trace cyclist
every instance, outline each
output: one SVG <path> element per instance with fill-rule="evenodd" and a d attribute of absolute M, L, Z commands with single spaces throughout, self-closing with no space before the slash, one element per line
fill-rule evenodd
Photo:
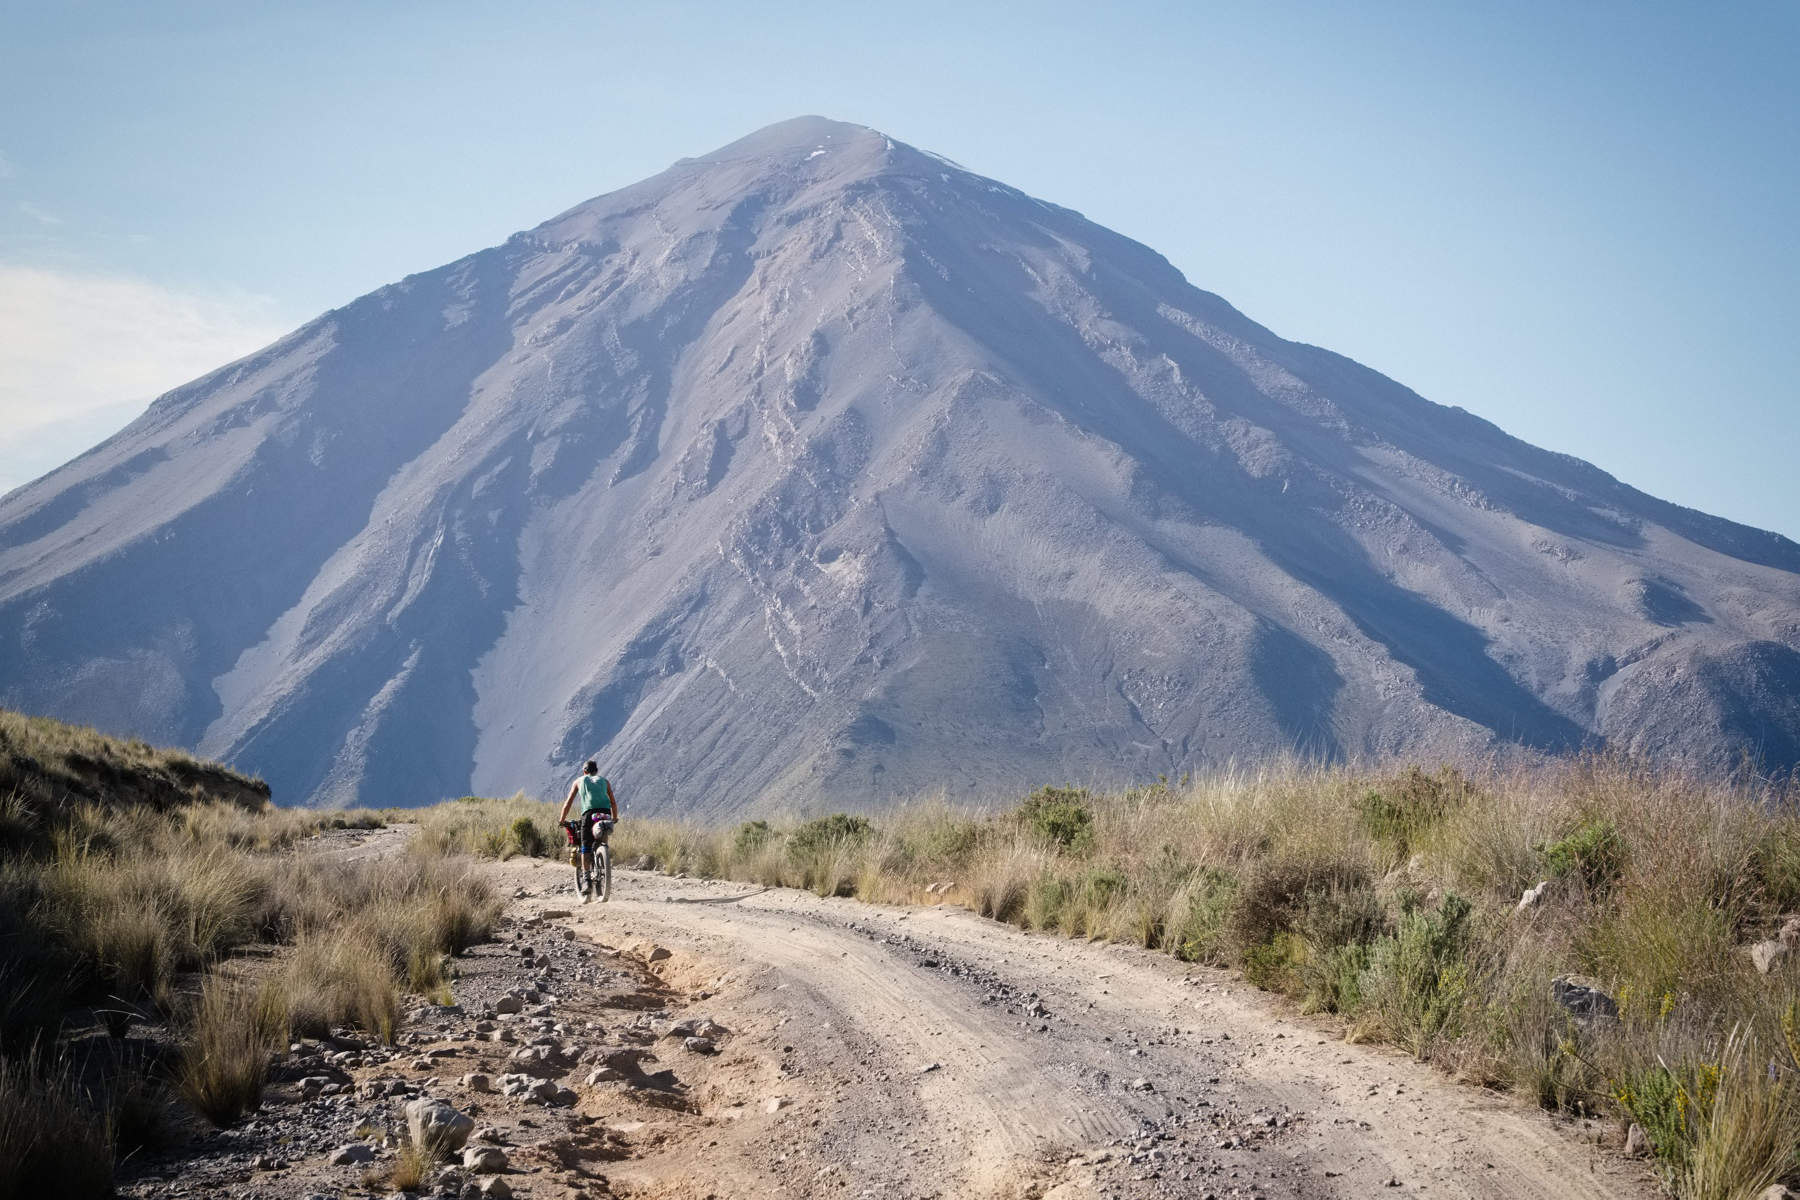
<path fill-rule="evenodd" d="M 603 822 L 614 825 L 621 816 L 621 807 L 608 780 L 599 774 L 597 762 L 589 760 L 585 765 L 583 773 L 573 781 L 558 820 L 567 824 L 571 809 L 579 797 L 581 803 L 578 831 L 580 849 L 584 869 L 591 872 L 596 835 L 596 826 Z M 605 838 L 609 830 L 598 830 L 601 839 Z M 591 898 L 591 894 L 584 897 L 584 904 Z"/>

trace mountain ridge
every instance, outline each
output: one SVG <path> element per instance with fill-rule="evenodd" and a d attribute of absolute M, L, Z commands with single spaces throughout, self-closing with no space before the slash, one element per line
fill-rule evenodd
<path fill-rule="evenodd" d="M 198 748 L 265 776 L 283 799 L 333 804 L 426 802 L 465 791 L 551 787 L 568 764 L 597 754 L 651 805 L 706 815 L 753 807 L 878 801 L 940 787 L 964 796 L 1062 778 L 1139 778 L 1294 748 L 1334 757 L 1478 753 L 1513 744 L 1549 753 L 1602 743 L 1714 767 L 1749 755 L 1780 769 L 1800 754 L 1800 545 L 1644 495 L 1579 459 L 1532 447 L 1477 416 L 1436 404 L 1339 354 L 1277 338 L 1139 243 L 867 128 L 800 117 L 581 204 L 497 245 L 377 290 L 162 398 L 116 438 L 0 501 L 0 611 L 20 632 L 0 645 L 0 702 Z"/>

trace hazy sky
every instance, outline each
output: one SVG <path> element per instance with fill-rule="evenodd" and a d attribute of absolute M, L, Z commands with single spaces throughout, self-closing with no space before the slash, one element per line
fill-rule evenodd
<path fill-rule="evenodd" d="M 41 473 L 119 426 L 154 395 L 369 289 L 494 243 L 567 207 L 777 120 L 809 112 L 865 123 L 1084 214 L 1158 249 L 1190 277 L 1282 335 L 1330 347 L 1549 448 L 1574 453 L 1662 497 L 1800 537 L 1797 407 L 1800 373 L 1800 3 L 1245 3 L 812 4 L 135 3 L 0 1 L 0 491 Z"/>

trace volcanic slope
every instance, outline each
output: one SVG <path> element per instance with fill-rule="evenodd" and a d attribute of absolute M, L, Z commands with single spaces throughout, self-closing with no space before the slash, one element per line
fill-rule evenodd
<path fill-rule="evenodd" d="M 283 802 L 414 804 L 474 790 L 548 789 L 590 755 L 645 809 L 708 815 L 819 802 L 870 804 L 932 788 L 976 795 L 1048 781 L 1143 778 L 1296 748 L 1312 756 L 1441 755 L 1509 745 L 1552 751 L 1605 742 L 1709 764 L 1800 761 L 1800 545 L 1644 496 L 1584 462 L 1536 449 L 1333 353 L 1278 339 L 1136 242 L 873 130 L 807 117 L 775 126 L 323 316 L 266 349 L 162 397 L 120 435 L 0 502 L 0 703 L 202 750 L 267 778 Z"/>

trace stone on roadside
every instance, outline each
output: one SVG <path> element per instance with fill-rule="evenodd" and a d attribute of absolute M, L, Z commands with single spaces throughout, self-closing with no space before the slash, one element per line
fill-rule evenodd
<path fill-rule="evenodd" d="M 1778 935 L 1780 940 L 1791 947 L 1800 947 L 1800 916 L 1792 916 L 1785 921 Z"/>
<path fill-rule="evenodd" d="M 1543 880 L 1524 891 L 1516 907 L 1516 912 L 1525 912 L 1538 906 L 1543 899 L 1550 886 L 1550 880 Z"/>
<path fill-rule="evenodd" d="M 664 961 L 672 957 L 671 951 L 661 945 L 651 945 L 644 956 L 647 963 L 654 963 Z"/>
<path fill-rule="evenodd" d="M 441 1099 L 422 1098 L 408 1103 L 405 1108 L 409 1131 L 414 1144 L 426 1150 L 438 1153 L 453 1153 L 461 1149 L 467 1141 L 474 1127 L 474 1121 Z"/>
<path fill-rule="evenodd" d="M 329 1164 L 333 1166 L 357 1165 L 372 1162 L 376 1156 L 375 1151 L 369 1146 L 359 1143 L 349 1143 L 336 1150 L 328 1159 Z"/>
<path fill-rule="evenodd" d="M 1776 970 L 1790 956 L 1792 949 L 1788 943 L 1778 938 L 1759 942 L 1749 947 L 1749 954 L 1758 972 L 1766 975 Z"/>
<path fill-rule="evenodd" d="M 588 1074 L 584 1081 L 587 1086 L 597 1086 L 605 1083 L 618 1081 L 625 1077 L 622 1072 L 612 1067 L 602 1066 Z"/>
<path fill-rule="evenodd" d="M 1552 980 L 1552 997 L 1555 1002 L 1578 1018 L 1616 1018 L 1618 1014 L 1617 1002 L 1602 990 L 1596 979 L 1578 975 L 1561 975 Z"/>
<path fill-rule="evenodd" d="M 572 916 L 571 910 L 563 909 L 545 909 L 538 915 L 544 919 L 566 919 Z"/>
<path fill-rule="evenodd" d="M 764 1111 L 769 1114 L 774 1114 L 778 1112 L 790 1103 L 785 1097 L 769 1097 L 764 1102 Z"/>
<path fill-rule="evenodd" d="M 1770 1185 L 1758 1194 L 1758 1200 L 1797 1200 L 1798 1193 L 1779 1183 Z"/>
<path fill-rule="evenodd" d="M 707 1055 L 716 1053 L 716 1045 L 711 1038 L 697 1036 L 691 1036 L 683 1039 L 683 1046 L 690 1052 Z"/>
<path fill-rule="evenodd" d="M 495 1146 L 470 1146 L 464 1150 L 462 1161 L 464 1169 L 483 1174 L 495 1174 L 506 1170 L 508 1163 L 507 1155 Z"/>
<path fill-rule="evenodd" d="M 470 1073 L 463 1076 L 461 1080 L 463 1086 L 471 1091 L 484 1093 L 492 1091 L 492 1080 L 488 1075 L 481 1073 Z"/>
<path fill-rule="evenodd" d="M 1146 1077 L 1137 1077 L 1130 1082 L 1129 1089 L 1135 1091 L 1147 1092 L 1155 1089 L 1153 1085 Z"/>
<path fill-rule="evenodd" d="M 1630 1125 L 1626 1136 L 1624 1150 L 1627 1157 L 1638 1158 L 1647 1157 L 1651 1151 L 1651 1147 L 1647 1133 L 1640 1124 L 1634 1122 Z"/>
<path fill-rule="evenodd" d="M 485 1178 L 476 1184 L 477 1194 L 485 1200 L 511 1200 L 513 1193 L 507 1182 L 501 1176 L 493 1175 Z"/>
<path fill-rule="evenodd" d="M 521 1012 L 525 1006 L 523 998 L 519 996 L 510 994 L 501 997 L 495 1002 L 494 1007 L 496 1013 L 505 1014 L 516 1014 Z"/>

